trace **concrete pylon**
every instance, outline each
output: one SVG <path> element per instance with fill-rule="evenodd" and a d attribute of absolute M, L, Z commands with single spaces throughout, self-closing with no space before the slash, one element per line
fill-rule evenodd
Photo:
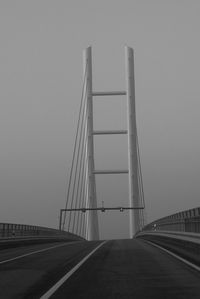
<path fill-rule="evenodd" d="M 133 49 L 126 46 L 125 49 L 125 59 L 126 81 L 126 91 L 120 91 L 94 92 L 92 89 L 92 50 L 89 46 L 84 52 L 84 70 L 86 86 L 85 88 L 86 104 L 86 208 L 97 208 L 96 187 L 95 174 L 119 174 L 128 173 L 129 181 L 129 208 L 139 208 L 139 196 L 138 173 L 137 141 L 136 115 L 135 108 L 135 94 L 134 71 L 134 64 Z M 93 135 L 104 135 L 107 134 L 127 134 L 128 138 L 128 170 L 95 170 L 94 161 L 94 148 Z M 105 131 L 93 131 L 93 96 L 121 96 L 126 94 L 127 98 L 127 130 Z M 99 240 L 99 228 L 97 211 L 87 211 L 86 219 L 87 235 L 87 240 Z M 129 233 L 130 239 L 139 229 L 140 216 L 138 209 L 133 210 L 129 209 Z"/>
<path fill-rule="evenodd" d="M 87 183 L 86 190 L 86 208 L 97 208 L 96 189 L 96 184 L 94 170 L 94 153 L 93 130 L 93 106 L 92 83 L 92 51 L 91 46 L 85 49 L 83 56 L 83 64 L 85 80 L 86 87 L 85 85 L 86 107 L 86 185 Z M 87 211 L 86 218 L 86 223 L 87 237 L 86 235 L 87 240 L 99 240 L 99 233 L 98 218 L 97 211 Z"/>
<path fill-rule="evenodd" d="M 129 176 L 129 205 L 133 207 L 139 207 L 139 197 L 138 174 L 138 168 L 137 145 L 137 132 L 136 121 L 135 98 L 135 91 L 134 68 L 134 58 L 133 49 L 126 46 L 125 49 L 125 56 L 126 78 L 126 85 L 127 107 L 127 111 L 128 145 L 128 154 Z M 140 227 L 139 225 L 140 221 L 139 216 L 139 210 L 130 210 L 129 219 L 129 234 L 131 239 L 134 234 L 138 231 Z"/>

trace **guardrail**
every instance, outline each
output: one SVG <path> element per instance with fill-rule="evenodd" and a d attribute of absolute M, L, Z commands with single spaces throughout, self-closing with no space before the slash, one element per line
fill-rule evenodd
<path fill-rule="evenodd" d="M 200 266 L 200 207 L 184 211 L 183 211 L 164 217 L 152 222 L 144 227 L 141 231 L 137 233 L 135 237 L 143 239 L 145 241 L 153 243 L 165 248 L 174 253 L 199 266 Z"/>
<path fill-rule="evenodd" d="M 56 229 L 38 226 L 20 224 L 6 223 L 0 223 L 0 240 L 2 240 L 8 238 L 13 238 L 28 237 L 56 237 L 65 237 L 71 239 L 79 239 L 79 237 L 73 234 L 68 232 L 62 231 Z"/>
<path fill-rule="evenodd" d="M 161 231 L 148 231 L 140 232 L 140 233 L 136 235 L 136 238 L 142 239 L 144 241 L 148 243 L 158 245 L 166 249 L 171 252 L 175 253 L 177 256 L 181 257 L 195 265 L 200 266 L 200 233 L 182 232 L 163 231 L 159 230 Z"/>
<path fill-rule="evenodd" d="M 142 231 L 172 231 L 189 232 L 200 233 L 200 208 L 198 207 L 196 208 L 179 212 L 159 219 L 150 223 L 143 228 Z"/>

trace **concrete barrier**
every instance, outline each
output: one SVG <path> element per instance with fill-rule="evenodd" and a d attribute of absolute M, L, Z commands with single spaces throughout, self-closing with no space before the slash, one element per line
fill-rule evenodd
<path fill-rule="evenodd" d="M 144 240 L 145 241 L 149 241 L 167 249 L 172 252 L 199 266 L 200 266 L 200 234 L 194 233 L 186 233 L 166 231 L 153 231 L 155 232 L 149 231 L 144 231 L 146 232 L 141 232 L 136 235 L 136 238 L 139 238 Z"/>
<path fill-rule="evenodd" d="M 51 228 L 38 226 L 20 224 L 6 223 L 0 223 L 0 249 L 15 247 L 21 246 L 25 246 L 35 244 L 47 243 L 52 242 L 60 242 L 79 241 L 84 239 L 72 233 Z"/>
<path fill-rule="evenodd" d="M 20 238 L 6 238 L 2 240 L 1 238 L 0 243 L 0 250 L 3 249 L 4 249 L 27 246 L 37 244 L 49 243 L 60 242 L 75 242 L 83 240 L 84 239 L 76 238 L 70 238 L 59 236 L 61 237 L 55 236 L 56 237 L 51 236 L 33 237 L 29 236 L 31 237 L 26 236 L 28 237 Z"/>

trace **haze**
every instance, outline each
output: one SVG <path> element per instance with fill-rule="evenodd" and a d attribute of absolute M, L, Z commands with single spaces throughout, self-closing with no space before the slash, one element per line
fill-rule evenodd
<path fill-rule="evenodd" d="M 95 91 L 114 90 L 125 90 L 124 44 L 134 47 L 135 54 L 135 70 L 137 122 L 148 222 L 178 211 L 199 206 L 200 148 L 200 93 L 199 89 L 200 49 L 199 31 L 200 25 L 200 1 L 164 0 L 121 1 L 107 0 L 64 1 L 56 0 L 14 1 L 0 0 L 0 135 L 1 139 L 0 162 L 0 198 L 1 202 L 0 221 L 58 227 L 59 209 L 65 206 L 65 192 L 68 180 L 82 87 L 82 52 L 89 44 L 93 48 L 93 86 Z M 127 143 L 126 136 L 100 137 L 95 137 L 95 158 L 96 168 L 127 168 Z M 94 99 L 94 129 L 126 129 L 126 97 Z M 97 193 L 99 206 L 104 199 L 104 206 L 128 205 L 128 179 L 126 175 L 97 177 Z M 101 238 L 128 238 L 128 213 L 108 212 L 100 215 Z"/>

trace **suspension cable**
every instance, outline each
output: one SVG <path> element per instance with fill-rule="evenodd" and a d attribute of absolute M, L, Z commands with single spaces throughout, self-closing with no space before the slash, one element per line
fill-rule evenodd
<path fill-rule="evenodd" d="M 79 160 L 80 152 L 80 148 L 81 142 L 80 144 L 81 137 L 81 133 L 82 129 L 81 127 L 81 131 L 79 131 L 79 140 L 78 145 L 77 156 L 75 168 L 74 180 L 73 184 L 72 195 L 71 204 L 71 208 L 73 207 L 75 192 L 75 188 L 77 181 L 77 176 Z M 70 211 L 69 221 L 68 226 L 68 232 L 70 228 L 72 212 Z M 81 108 L 84 107 L 86 97 L 83 97 L 81 103 Z M 81 109 L 81 116 L 79 125 L 81 124 L 82 127 L 82 123 L 83 116 L 82 111 L 84 111 L 84 109 Z M 75 217 L 76 213 L 73 213 L 75 219 Z M 74 227 L 72 225 L 72 233 Z M 87 89 L 87 84 L 86 87 Z M 74 219 L 73 222 L 74 224 Z"/>
<path fill-rule="evenodd" d="M 83 140 L 84 142 L 83 136 L 84 120 L 84 108 L 83 111 L 81 122 L 81 126 L 79 142 L 78 149 L 78 158 L 76 159 L 79 159 L 79 153 L 80 155 L 80 168 L 78 178 L 77 188 L 75 204 L 75 208 L 77 208 L 78 202 L 79 186 L 80 185 L 81 173 L 83 161 L 83 155 L 84 145 Z M 74 216 L 72 230 L 74 232 L 75 223 L 76 219 L 76 213 L 74 213 Z M 84 105 L 85 103 L 86 96 L 84 99 Z M 85 107 L 85 105 L 82 106 Z M 81 155 L 80 153 L 81 150 Z"/>
<path fill-rule="evenodd" d="M 80 192 L 80 197 L 79 204 L 78 208 L 84 207 L 84 193 L 85 175 L 85 171 L 86 173 L 85 166 L 86 148 L 86 138 L 85 134 L 86 124 L 85 115 L 87 115 L 86 111 L 85 111 L 83 116 L 84 120 L 83 131 L 82 148 L 82 154 L 81 152 L 82 158 L 82 163 L 80 173 L 81 171 L 81 175 Z M 83 224 L 83 213 L 81 213 L 81 220 L 80 217 L 80 213 L 78 213 L 77 228 L 76 233 L 81 235 L 81 228 Z M 80 226 L 79 224 L 79 219 L 80 221 Z M 86 108 L 85 110 L 87 109 L 87 106 Z M 80 230 L 79 228 L 80 227 Z"/>
<path fill-rule="evenodd" d="M 137 140 L 137 153 L 138 167 L 139 165 L 138 170 L 138 177 L 139 191 L 140 197 L 139 195 L 141 205 L 142 205 L 144 209 L 145 207 L 144 193 L 143 184 L 143 180 L 141 166 L 140 152 L 139 148 L 138 135 L 136 136 Z M 144 224 L 144 220 L 145 222 L 144 215 L 144 210 L 140 210 L 142 211 L 139 211 L 140 215 L 140 224 L 143 228 Z"/>
<path fill-rule="evenodd" d="M 81 98 L 81 102 L 80 106 L 78 119 L 77 126 L 76 134 L 75 139 L 73 153 L 72 162 L 71 164 L 70 175 L 68 187 L 66 199 L 65 209 L 67 208 L 69 201 L 70 189 L 72 180 L 74 164 L 76 149 L 78 137 L 80 122 L 82 108 L 83 102 L 84 92 L 86 79 L 87 69 L 87 64 L 86 62 L 86 66 L 84 75 L 82 91 Z M 62 225 L 62 229 L 64 230 L 66 219 L 66 210 L 64 213 L 64 220 Z"/>

